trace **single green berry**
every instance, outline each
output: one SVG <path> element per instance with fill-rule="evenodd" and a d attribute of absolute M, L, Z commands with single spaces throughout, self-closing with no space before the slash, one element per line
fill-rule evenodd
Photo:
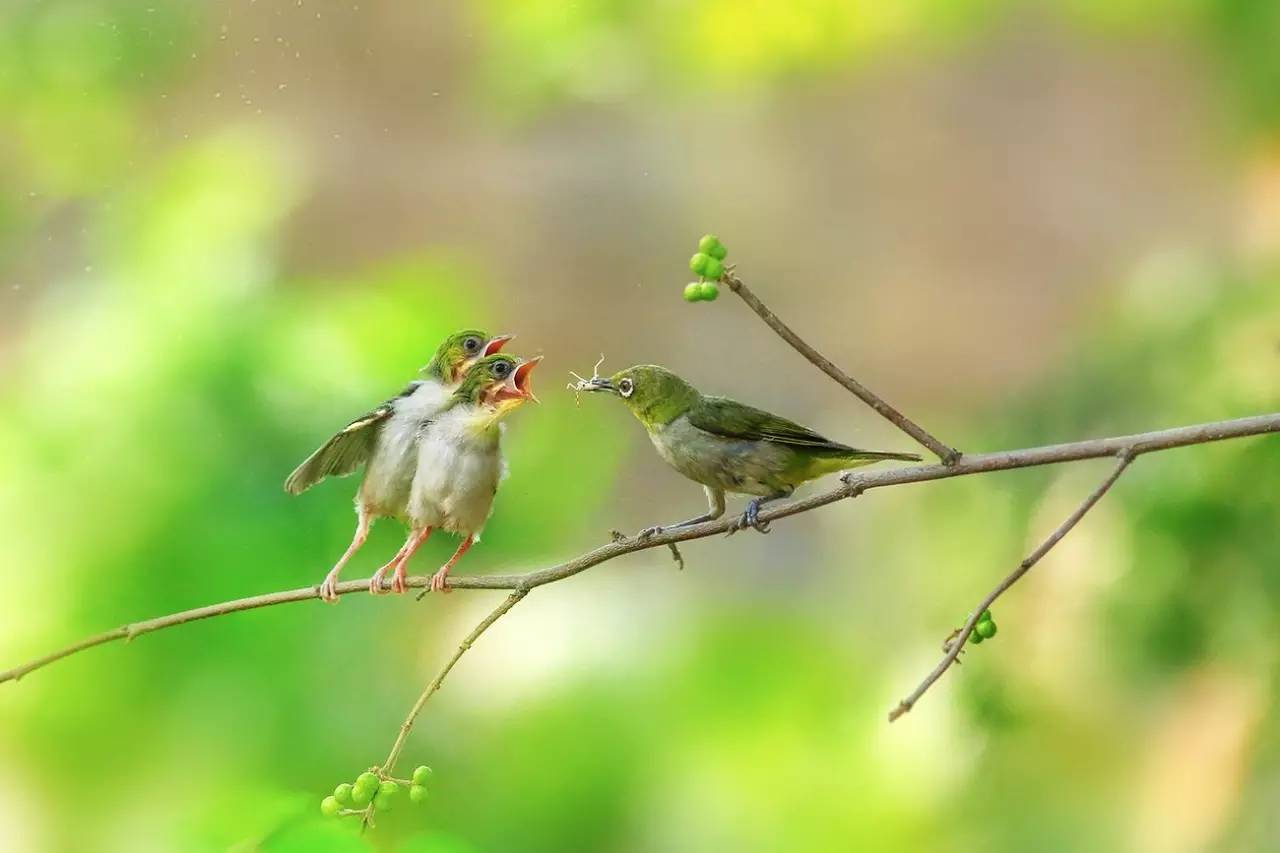
<path fill-rule="evenodd" d="M 687 302 L 696 302 L 702 300 L 701 289 L 701 282 L 691 282 L 684 288 L 683 297 Z"/>
<path fill-rule="evenodd" d="M 715 282 L 711 281 L 705 281 L 699 284 L 699 299 L 702 301 L 713 301 L 719 297 L 719 288 Z"/>
<path fill-rule="evenodd" d="M 967 642 L 974 645 L 981 644 L 984 640 L 983 636 L 975 630 L 970 635 Z"/>
<path fill-rule="evenodd" d="M 985 639 L 993 638 L 997 633 L 997 627 L 993 620 L 985 619 L 975 624 L 975 634 Z"/>
<path fill-rule="evenodd" d="M 394 781 L 390 780 L 383 780 L 379 787 L 378 795 L 392 797 L 398 795 L 401 790 L 400 785 Z"/>
<path fill-rule="evenodd" d="M 727 251 L 717 236 L 709 234 L 702 237 L 698 244 L 699 252 L 709 255 L 718 259 L 723 258 Z"/>
<path fill-rule="evenodd" d="M 707 275 L 706 271 L 711 263 L 720 263 L 706 254 L 699 252 L 690 259 L 689 266 L 690 270 L 696 274 L 703 276 Z"/>
<path fill-rule="evenodd" d="M 715 259 L 723 261 L 727 255 L 727 249 L 724 245 L 719 245 L 710 250 L 705 253 Z"/>
<path fill-rule="evenodd" d="M 377 775 L 372 772 L 367 771 L 360 774 L 356 779 L 354 785 L 356 787 L 364 787 L 374 789 L 379 785 L 381 781 Z"/>
<path fill-rule="evenodd" d="M 427 799 L 428 793 L 426 788 L 418 783 L 409 788 L 409 799 L 415 804 L 419 804 L 424 803 Z"/>
<path fill-rule="evenodd" d="M 360 808 L 367 806 L 373 799 L 378 790 L 377 786 L 368 786 L 357 783 L 352 789 L 351 796 L 353 806 Z"/>
<path fill-rule="evenodd" d="M 708 260 L 700 274 L 706 279 L 717 280 L 723 275 L 724 269 L 722 262 L 715 258 L 708 257 Z"/>
<path fill-rule="evenodd" d="M 349 806 L 353 803 L 352 799 L 353 785 L 346 783 L 342 783 L 337 786 L 334 791 L 333 796 L 340 805 Z"/>
<path fill-rule="evenodd" d="M 373 805 L 375 809 L 380 812 L 389 811 L 394 805 L 395 797 L 380 792 L 373 798 Z"/>
<path fill-rule="evenodd" d="M 421 786 L 425 785 L 429 779 L 432 772 L 430 768 L 426 766 L 419 766 L 414 770 L 411 778 L 414 785 Z"/>
<path fill-rule="evenodd" d="M 338 800 L 333 796 L 327 796 L 322 801 L 320 805 L 321 814 L 327 817 L 333 817 L 338 814 L 342 807 Z"/>
<path fill-rule="evenodd" d="M 988 621 L 992 621 L 993 617 L 990 609 L 986 609 L 979 617 L 978 622 Z"/>

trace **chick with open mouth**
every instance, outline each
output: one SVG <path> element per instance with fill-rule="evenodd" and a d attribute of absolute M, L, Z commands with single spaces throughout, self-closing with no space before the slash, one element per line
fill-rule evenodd
<path fill-rule="evenodd" d="M 482 357 L 469 368 L 446 409 L 423 426 L 408 508 L 411 533 L 396 557 L 371 578 L 371 591 L 381 590 L 384 575 L 391 570 L 393 591 L 404 592 L 408 561 L 434 530 L 443 530 L 463 537 L 454 554 L 431 578 L 430 590 L 448 592 L 447 579 L 450 571 L 477 540 L 492 511 L 495 493 L 507 470 L 500 445 L 506 417 L 527 402 L 538 400 L 532 391 L 530 377 L 542 357 L 525 361 L 504 352 Z"/>

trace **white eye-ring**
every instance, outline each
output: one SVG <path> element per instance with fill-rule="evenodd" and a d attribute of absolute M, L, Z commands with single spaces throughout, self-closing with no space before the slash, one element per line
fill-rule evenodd
<path fill-rule="evenodd" d="M 625 398 L 630 397 L 634 390 L 634 386 L 632 380 L 628 378 L 624 378 L 619 382 L 618 389 L 620 394 Z"/>

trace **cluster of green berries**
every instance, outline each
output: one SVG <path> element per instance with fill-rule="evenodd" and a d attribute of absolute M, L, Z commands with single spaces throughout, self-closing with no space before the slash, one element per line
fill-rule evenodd
<path fill-rule="evenodd" d="M 994 637 L 997 633 L 997 627 L 992 618 L 990 609 L 983 611 L 969 637 L 968 642 L 972 644 L 979 644 L 986 640 Z"/>
<path fill-rule="evenodd" d="M 706 235 L 699 241 L 699 250 L 690 260 L 690 270 L 700 276 L 700 281 L 690 283 L 684 288 L 683 297 L 688 302 L 713 301 L 719 296 L 719 289 L 716 283 L 724 273 L 723 261 L 728 251 L 715 235 Z"/>
<path fill-rule="evenodd" d="M 426 783 L 431 773 L 430 767 L 420 766 L 414 770 L 411 780 L 382 779 L 373 772 L 362 772 L 353 783 L 342 783 L 335 788 L 333 794 L 324 798 L 320 806 L 321 813 L 327 817 L 362 814 L 372 805 L 374 810 L 381 812 L 390 810 L 400 798 L 402 791 L 407 787 L 409 800 L 416 804 L 424 803 L 427 797 Z"/>

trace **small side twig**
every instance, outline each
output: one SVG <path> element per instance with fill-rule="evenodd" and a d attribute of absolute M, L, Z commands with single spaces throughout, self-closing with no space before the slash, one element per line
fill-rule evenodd
<path fill-rule="evenodd" d="M 961 456 L 961 452 L 947 445 L 915 423 L 864 385 L 847 374 L 802 339 L 762 302 L 731 269 L 725 272 L 721 280 L 735 293 L 776 333 L 809 361 L 920 444 L 936 455 L 944 465 L 953 465 Z"/>
<path fill-rule="evenodd" d="M 678 570 L 684 570 L 685 564 L 682 555 L 675 542 L 670 542 L 668 545 L 672 554 L 673 560 L 676 562 Z"/>
<path fill-rule="evenodd" d="M 960 629 L 948 638 L 946 654 L 942 660 L 909 696 L 901 701 L 889 714 L 889 721 L 893 722 L 911 710 L 928 689 L 957 661 L 982 613 L 988 609 L 996 599 L 1015 584 L 1059 542 L 1109 490 L 1136 457 L 1136 451 L 1131 447 L 1118 452 L 1118 463 L 1108 476 L 1045 540 L 990 592 L 980 602 Z"/>
<path fill-rule="evenodd" d="M 529 593 L 529 588 L 516 588 L 463 639 L 450 658 L 424 689 L 415 702 L 400 729 L 387 758 L 378 770 L 382 778 L 390 778 L 416 720 L 426 704 L 435 692 L 439 690 L 445 678 L 463 655 L 467 652 L 483 633 L 525 597 Z M 366 811 L 363 823 L 367 826 L 371 821 L 373 809 L 372 803 Z"/>

